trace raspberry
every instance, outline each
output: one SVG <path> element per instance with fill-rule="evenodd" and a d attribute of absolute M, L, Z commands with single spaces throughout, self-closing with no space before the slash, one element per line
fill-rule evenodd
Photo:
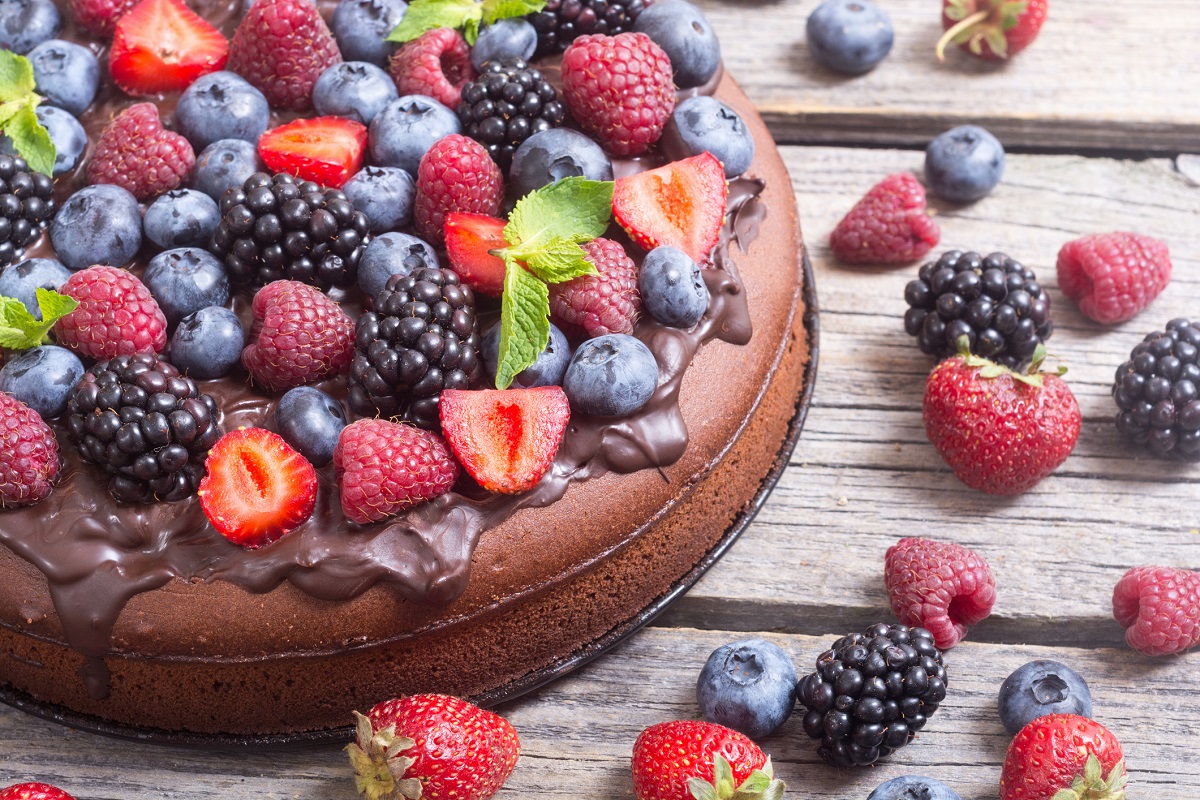
<path fill-rule="evenodd" d="M 69 9 L 76 25 L 98 38 L 110 38 L 113 34 L 118 20 L 136 4 L 139 0 L 69 0 Z"/>
<path fill-rule="evenodd" d="M 276 391 L 303 385 L 340 373 L 349 363 L 353 353 L 355 322 L 338 305 L 317 288 L 295 281 L 279 280 L 266 285 L 255 294 L 252 305 L 254 319 L 251 340 L 242 353 L 242 362 L 256 383 Z"/>
<path fill-rule="evenodd" d="M 995 600 L 995 582 L 988 564 L 971 550 L 957 544 L 907 536 L 890 547 L 886 553 L 884 578 L 892 609 L 900 621 L 908 625 L 923 627 L 932 633 L 937 647 L 944 650 L 952 647 L 964 638 L 968 626 L 980 622 L 989 615 Z"/>
<path fill-rule="evenodd" d="M 1115 324 L 1132 318 L 1151 303 L 1167 287 L 1172 270 L 1167 244 L 1150 237 L 1130 232 L 1115 232 L 1085 236 L 1067 243 L 1059 251 L 1057 261 L 1058 282 L 1063 294 L 1075 302 L 1086 317 L 1103 324 Z"/>
<path fill-rule="evenodd" d="M 59 448 L 52 430 L 34 410 L 7 394 L 0 392 L 0 509 L 34 504 L 49 494 L 60 467 Z"/>
<path fill-rule="evenodd" d="M 389 64 L 389 71 L 401 95 L 419 94 L 431 97 L 453 111 L 460 104 L 462 87 L 477 76 L 470 58 L 470 50 L 463 36 L 452 28 L 438 28 L 427 32 L 405 44 L 393 55 Z"/>
<path fill-rule="evenodd" d="M 58 342 L 84 356 L 98 360 L 142 352 L 160 352 L 166 344 L 166 318 L 157 303 L 145 285 L 129 272 L 111 266 L 95 266 L 72 274 L 59 291 L 74 298 L 79 304 L 75 310 L 57 321 L 54 330 Z"/>
<path fill-rule="evenodd" d="M 637 267 L 619 242 L 598 237 L 583 246 L 587 260 L 597 267 L 597 274 L 580 276 L 569 281 L 550 285 L 550 304 L 552 317 L 565 328 L 583 329 L 589 338 L 614 333 L 631 334 L 641 306 L 639 293 Z"/>
<path fill-rule="evenodd" d="M 239 74 L 263 93 L 272 108 L 304 112 L 311 107 L 313 88 L 317 79 L 325 69 L 343 60 L 333 35 L 310 0 L 257 0 L 245 14 L 232 39 L 226 68 Z"/>
<path fill-rule="evenodd" d="M 117 115 L 100 136 L 87 169 L 87 179 L 90 184 L 106 183 L 121 186 L 140 200 L 145 200 L 181 186 L 195 164 L 195 155 L 189 142 L 183 135 L 164 129 L 156 105 L 146 102 L 130 106 Z"/>
<path fill-rule="evenodd" d="M 940 228 L 925 212 L 925 190 L 912 174 L 896 173 L 885 178 L 869 190 L 838 224 L 830 237 L 831 248 L 836 258 L 846 264 L 905 264 L 923 258 L 940 240 Z"/>
<path fill-rule="evenodd" d="M 1128 570 L 1113 590 L 1113 615 L 1124 628 L 1127 644 L 1145 654 L 1152 656 L 1181 653 L 1200 643 L 1200 573 L 1183 569 L 1155 566 L 1140 566 Z"/>
<path fill-rule="evenodd" d="M 660 138 L 664 126 L 674 110 L 676 97 L 670 60 L 664 51 L 646 34 L 626 32 L 613 36 L 597 34 L 579 37 L 567 49 L 562 58 L 562 77 L 564 97 L 573 115 L 585 131 L 593 134 L 614 155 L 625 157 L 642 154 Z"/>
<path fill-rule="evenodd" d="M 444 225 L 447 214 L 455 211 L 498 216 L 504 193 L 502 172 L 482 145 L 463 135 L 451 134 L 436 142 L 423 157 L 419 165 L 413 215 L 414 226 L 419 234 L 428 241 L 440 245 L 445 242 Z"/>
<path fill-rule="evenodd" d="M 445 441 L 439 435 L 413 426 L 380 419 L 361 419 L 343 429 L 334 452 L 334 463 L 339 479 L 342 509 L 348 519 L 361 524 L 377 521 L 443 494 L 451 488 L 458 477 L 459 469 Z"/>

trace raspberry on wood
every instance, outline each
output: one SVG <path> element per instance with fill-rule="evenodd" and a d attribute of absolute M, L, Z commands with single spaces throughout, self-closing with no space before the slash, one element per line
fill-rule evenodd
<path fill-rule="evenodd" d="M 123 187 L 140 200 L 145 200 L 181 186 L 195 165 L 195 155 L 190 143 L 183 135 L 164 129 L 156 104 L 146 102 L 130 106 L 117 115 L 100 136 L 87 167 L 87 179 L 89 184 L 106 183 Z"/>
<path fill-rule="evenodd" d="M 293 111 L 305 111 L 311 107 L 313 89 L 318 78 L 325 69 L 343 60 L 333 35 L 322 18 L 315 4 L 308 0 L 256 0 L 244 16 L 231 41 L 227 69 L 239 74 L 263 93 L 272 108 Z"/>
<path fill-rule="evenodd" d="M 908 625 L 922 627 L 933 633 L 936 646 L 943 650 L 953 647 L 966 635 L 968 626 L 978 623 L 990 614 L 996 595 L 995 581 L 987 562 L 971 550 L 958 544 L 907 536 L 890 547 L 886 553 L 884 578 L 892 609 L 900 621 Z"/>
<path fill-rule="evenodd" d="M 1085 236 L 1067 243 L 1059 251 L 1056 265 L 1059 286 L 1064 295 L 1076 303 L 1085 316 L 1103 324 L 1115 324 L 1132 318 L 1149 305 L 1169 285 L 1172 267 L 1167 244 L 1151 237 L 1129 232 L 1114 232 Z"/>
<path fill-rule="evenodd" d="M 430 242 L 439 245 L 445 242 L 444 226 L 447 215 L 452 212 L 475 213 L 493 217 L 498 216 L 504 194 L 503 176 L 499 167 L 480 143 L 460 134 L 451 134 L 437 141 L 422 158 L 418 170 L 413 215 L 413 221 L 418 234 Z"/>
<path fill-rule="evenodd" d="M 550 285 L 550 305 L 552 317 L 565 329 L 585 332 L 589 338 L 614 333 L 631 334 L 641 308 L 637 267 L 619 242 L 603 238 L 597 238 L 583 245 L 587 260 L 596 267 L 596 274 L 583 275 L 569 281 Z"/>
<path fill-rule="evenodd" d="M 384 519 L 449 491 L 458 477 L 459 467 L 442 436 L 414 426 L 381 419 L 362 419 L 350 424 L 341 432 L 334 453 L 334 464 L 338 475 L 342 509 L 348 519 L 363 525 Z"/>
<path fill-rule="evenodd" d="M 255 321 L 251 340 L 242 353 L 242 363 L 250 373 L 255 382 L 273 391 L 280 391 L 320 380 L 342 372 L 349 363 L 353 353 L 355 321 L 333 301 L 318 289 L 303 283 L 281 280 L 267 285 L 256 293 L 251 307 Z"/>
<path fill-rule="evenodd" d="M 830 246 L 835 257 L 843 263 L 851 265 L 878 264 L 882 265 L 911 263 L 925 256 L 940 240 L 940 228 L 926 212 L 926 197 L 924 189 L 911 173 L 897 173 L 888 176 L 871 188 L 841 220 L 830 235 Z"/>
<path fill-rule="evenodd" d="M 392 57 L 389 64 L 389 71 L 401 96 L 416 94 L 430 96 L 451 110 L 460 105 L 462 88 L 477 76 L 470 58 L 470 49 L 461 33 L 451 28 L 438 28 L 427 32 L 403 45 Z"/>
<path fill-rule="evenodd" d="M 94 266 L 72 274 L 59 291 L 75 299 L 79 306 L 56 322 L 54 332 L 59 343 L 88 358 L 102 359 L 142 352 L 160 352 L 166 345 L 166 318 L 147 287 L 130 272 L 110 266 Z"/>
<path fill-rule="evenodd" d="M 1113 589 L 1113 615 L 1125 630 L 1126 642 L 1135 649 L 1149 656 L 1181 653 L 1200 643 L 1200 573 L 1184 569 L 1156 566 L 1140 566 L 1128 570 Z"/>
<path fill-rule="evenodd" d="M 0 393 L 0 509 L 29 505 L 37 502 L 49 495 L 60 468 L 59 448 L 53 432 L 38 413 L 8 394 Z"/>

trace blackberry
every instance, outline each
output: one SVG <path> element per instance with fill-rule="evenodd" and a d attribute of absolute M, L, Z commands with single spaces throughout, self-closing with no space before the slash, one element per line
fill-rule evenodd
<path fill-rule="evenodd" d="M 34 242 L 55 214 L 56 204 L 53 195 L 53 181 L 51 177 L 42 173 L 30 170 L 25 160 L 19 157 L 8 155 L 0 155 L 0 268 L 16 261 L 24 254 L 25 248 Z"/>
<path fill-rule="evenodd" d="M 911 741 L 946 696 L 947 677 L 940 653 L 934 644 L 933 635 L 924 628 L 877 623 L 862 633 L 842 637 L 816 659 L 817 671 L 803 678 L 797 686 L 797 698 L 806 711 L 802 728 L 810 738 L 822 740 L 818 752 L 826 762 L 836 766 L 869 765 Z"/>
<path fill-rule="evenodd" d="M 369 223 L 365 215 L 356 209 L 343 192 L 284 174 L 253 173 L 242 186 L 229 189 L 220 197 L 219 208 L 222 218 L 214 234 L 212 250 L 222 261 L 233 284 L 253 283 L 263 285 L 279 279 L 295 280 L 322 288 L 351 285 L 356 281 L 358 264 L 369 235 Z"/>
<path fill-rule="evenodd" d="M 521 59 L 511 61 L 486 63 L 477 79 L 466 84 L 462 90 L 462 101 L 456 110 L 465 134 L 482 144 L 500 167 L 507 172 L 516 149 L 532 134 L 562 126 L 566 112 L 553 86 L 546 81 L 539 70 L 530 67 Z"/>
<path fill-rule="evenodd" d="M 641 11 L 653 4 L 653 0 L 548 0 L 543 10 L 527 17 L 538 33 L 538 47 L 535 56 L 561 53 L 577 37 L 589 34 L 601 34 L 614 35 L 631 29 Z"/>
<path fill-rule="evenodd" d="M 479 335 L 472 289 L 461 285 L 455 272 L 437 268 L 422 268 L 409 275 L 393 275 L 373 300 L 373 311 L 363 313 L 357 321 L 355 350 L 350 369 L 348 398 L 352 409 L 360 415 L 404 418 L 425 429 L 436 430 L 440 427 L 438 401 L 441 390 L 475 388 L 482 382 L 483 370 L 479 352 Z"/>
<path fill-rule="evenodd" d="M 67 410 L 67 432 L 84 460 L 98 465 L 111 475 L 109 491 L 117 501 L 146 503 L 179 500 L 194 493 L 204 473 L 204 462 L 210 448 L 222 435 L 217 404 L 210 395 L 200 393 L 194 381 L 181 375 L 178 368 L 150 353 L 141 353 L 100 362 L 87 371 L 70 394 Z"/>
<path fill-rule="evenodd" d="M 976 252 L 954 250 L 921 267 L 917 279 L 907 284 L 904 295 L 909 308 L 904 317 L 905 332 L 916 337 L 921 350 L 940 359 L 956 355 L 958 338 L 967 335 L 971 352 L 1014 369 L 1030 362 L 1038 343 L 1049 338 L 1053 330 L 1050 314 L 1050 300 L 1033 272 L 1003 253 L 993 253 L 983 258 Z"/>
<path fill-rule="evenodd" d="M 1200 461 L 1200 324 L 1193 324 L 1185 319 L 1174 319 L 1167 323 L 1166 330 L 1148 334 L 1132 351 L 1129 359 L 1116 370 L 1113 397 L 1119 409 L 1115 423 L 1121 433 L 1146 446 L 1157 456 L 1171 456 L 1188 461 Z"/>

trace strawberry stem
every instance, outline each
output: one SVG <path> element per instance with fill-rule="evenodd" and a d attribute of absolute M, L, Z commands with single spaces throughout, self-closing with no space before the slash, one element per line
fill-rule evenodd
<path fill-rule="evenodd" d="M 945 62 L 945 47 L 958 35 L 976 24 L 985 20 L 991 13 L 990 8 L 973 13 L 961 20 L 945 31 L 937 43 L 935 50 L 938 61 Z"/>

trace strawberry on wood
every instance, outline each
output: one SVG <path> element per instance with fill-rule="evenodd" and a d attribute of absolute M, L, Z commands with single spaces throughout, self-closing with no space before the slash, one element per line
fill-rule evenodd
<path fill-rule="evenodd" d="M 635 741 L 631 763 L 635 797 L 639 800 L 690 800 L 703 797 L 713 800 L 726 800 L 735 797 L 741 800 L 779 800 L 786 786 L 774 777 L 769 757 L 747 736 L 724 726 L 701 720 L 682 720 L 659 723 L 646 728 Z"/>
<path fill-rule="evenodd" d="M 1018 53 L 1034 41 L 1047 17 L 1048 0 L 943 0 L 942 20 L 945 31 L 936 48 L 938 59 L 943 61 L 946 44 L 953 42 L 969 53 L 985 60 L 1004 60 Z"/>
<path fill-rule="evenodd" d="M 1051 714 L 1033 720 L 1020 730 L 1010 743 L 1002 769 L 1000 784 L 1000 800 L 1125 800 L 1126 773 L 1121 744 L 1105 726 L 1089 718 L 1071 714 Z"/>

